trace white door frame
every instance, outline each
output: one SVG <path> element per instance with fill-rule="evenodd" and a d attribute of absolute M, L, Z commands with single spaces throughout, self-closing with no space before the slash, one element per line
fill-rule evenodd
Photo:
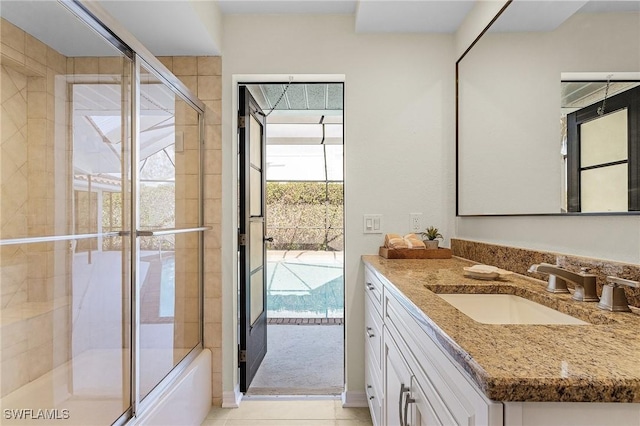
<path fill-rule="evenodd" d="M 223 89 L 223 100 L 226 94 L 231 101 L 229 125 L 225 136 L 225 102 L 223 101 L 223 123 L 222 144 L 223 159 L 222 174 L 222 231 L 221 239 L 222 275 L 222 359 L 221 374 L 223 395 L 222 396 L 222 406 L 226 408 L 238 407 L 243 396 L 239 389 L 237 353 L 238 343 L 238 270 L 237 231 L 238 227 L 237 212 L 238 201 L 237 133 L 237 116 L 238 104 L 237 87 L 239 83 L 284 82 L 301 83 L 308 82 L 345 83 L 345 74 L 232 74 L 231 79 L 231 86 Z M 346 125 L 346 95 L 343 104 L 343 126 Z M 347 163 L 343 153 L 343 165 Z M 346 139 L 346 126 L 343 132 Z M 348 306 L 345 306 L 345 318 Z M 346 375 L 347 364 L 345 365 L 345 379 Z M 345 340 L 345 356 L 347 347 Z"/>

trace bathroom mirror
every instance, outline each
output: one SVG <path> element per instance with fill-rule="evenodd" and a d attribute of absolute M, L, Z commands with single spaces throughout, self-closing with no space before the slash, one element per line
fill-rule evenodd
<path fill-rule="evenodd" d="M 588 204 L 584 195 L 583 206 L 575 202 L 575 193 L 581 191 L 580 178 L 584 183 L 592 176 L 580 175 L 576 179 L 574 161 L 581 151 L 568 151 L 564 124 L 568 110 L 562 106 L 569 90 L 592 91 L 584 95 L 596 111 L 604 99 L 608 81 L 610 93 L 606 94 L 610 107 L 622 83 L 631 92 L 640 79 L 640 1 L 516 1 L 509 3 L 487 30 L 458 62 L 457 139 L 457 211 L 460 216 L 487 215 L 514 215 L 584 213 L 637 213 L 638 207 L 629 197 L 626 207 L 619 202 Z M 639 160 L 637 149 L 628 142 L 628 169 L 618 168 L 612 175 L 627 175 L 627 188 L 615 187 L 618 193 L 635 194 L 634 187 L 638 181 L 633 173 L 635 163 Z M 638 125 L 628 125 L 627 139 L 638 142 Z M 604 173 L 591 180 L 612 184 L 611 176 Z M 591 197 L 597 199 L 611 191 L 598 188 Z M 617 158 L 604 160 L 606 164 L 623 161 Z M 627 120 L 634 124 L 635 117 Z"/>

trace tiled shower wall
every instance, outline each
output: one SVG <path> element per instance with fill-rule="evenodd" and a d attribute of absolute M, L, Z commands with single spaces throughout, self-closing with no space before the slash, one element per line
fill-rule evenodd
<path fill-rule="evenodd" d="M 73 232 L 71 228 L 73 193 L 67 182 L 72 182 L 67 118 L 66 75 L 76 74 L 121 72 L 121 62 L 115 62 L 108 58 L 67 58 L 11 24 L 2 20 L 2 127 L 1 144 L 2 199 L 0 214 L 0 236 L 4 239 L 16 237 L 69 234 Z M 0 282 L 2 315 L 2 396 L 69 360 L 70 330 L 68 282 L 71 269 L 71 252 L 66 242 L 14 246 L 3 246 L 0 255 Z M 220 246 L 221 214 L 221 57 L 168 57 L 161 60 L 206 104 L 204 158 L 204 224 L 213 228 L 205 233 L 204 257 L 204 345 L 213 352 L 213 403 L 220 406 L 222 397 L 221 358 L 221 254 Z M 191 154 L 183 165 L 186 174 L 198 165 Z M 11 307 L 21 314 L 12 315 Z"/>
<path fill-rule="evenodd" d="M 2 176 L 2 201 L 0 209 L 0 238 L 5 239 L 32 236 L 68 234 L 70 225 L 68 211 L 71 205 L 71 192 L 68 186 L 71 170 L 65 166 L 69 150 L 67 134 L 66 94 L 63 77 L 68 71 L 65 57 L 3 19 L 1 23 L 2 107 L 2 127 L 0 156 Z M 70 253 L 66 242 L 3 246 L 0 255 L 0 280 L 2 316 L 2 396 L 29 382 L 68 360 L 69 354 L 68 282 L 70 271 Z"/>
<path fill-rule="evenodd" d="M 491 265 L 521 274 L 544 280 L 549 276 L 545 274 L 535 274 L 526 272 L 532 264 L 547 263 L 556 264 L 570 271 L 580 272 L 581 268 L 588 268 L 588 272 L 597 276 L 597 293 L 601 296 L 602 287 L 606 282 L 606 276 L 614 276 L 640 282 L 640 265 L 622 263 L 599 259 L 581 257 L 564 254 L 513 247 L 475 241 L 456 239 L 451 239 L 451 248 L 454 255 L 481 263 Z M 630 305 L 640 308 L 640 289 L 624 288 Z"/>
<path fill-rule="evenodd" d="M 212 382 L 213 405 L 220 406 L 222 402 L 222 353 L 221 348 L 222 334 L 221 313 L 222 309 L 221 294 L 221 246 L 220 242 L 221 228 L 222 186 L 221 103 L 221 75 L 222 57 L 160 57 L 161 62 L 181 80 L 206 105 L 205 118 L 205 135 L 203 156 L 204 172 L 204 225 L 212 228 L 205 232 L 204 243 L 204 346 L 212 351 Z M 197 167 L 196 159 L 190 159 L 184 165 L 186 169 Z"/>

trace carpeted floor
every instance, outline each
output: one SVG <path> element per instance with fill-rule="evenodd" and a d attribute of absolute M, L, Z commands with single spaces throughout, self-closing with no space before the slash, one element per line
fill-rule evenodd
<path fill-rule="evenodd" d="M 278 325 L 268 325 L 268 352 L 248 391 L 247 395 L 333 395 L 340 394 L 343 390 L 344 376 L 344 348 L 343 327 L 339 325 Z"/>

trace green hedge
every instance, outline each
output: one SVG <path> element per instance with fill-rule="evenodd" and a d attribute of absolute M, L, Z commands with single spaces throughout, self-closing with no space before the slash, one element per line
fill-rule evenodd
<path fill-rule="evenodd" d="M 297 204 L 324 204 L 328 194 L 329 204 L 342 206 L 344 202 L 343 187 L 343 183 L 330 183 L 327 185 L 323 182 L 267 182 L 266 204 L 284 204 L 288 205 Z"/>
<path fill-rule="evenodd" d="M 289 183 L 275 182 L 268 182 L 267 187 L 267 234 L 275 239 L 268 247 L 272 250 L 318 250 L 341 251 L 344 245 L 343 230 L 343 183 L 329 183 L 327 187 L 324 182 L 293 182 Z"/>

